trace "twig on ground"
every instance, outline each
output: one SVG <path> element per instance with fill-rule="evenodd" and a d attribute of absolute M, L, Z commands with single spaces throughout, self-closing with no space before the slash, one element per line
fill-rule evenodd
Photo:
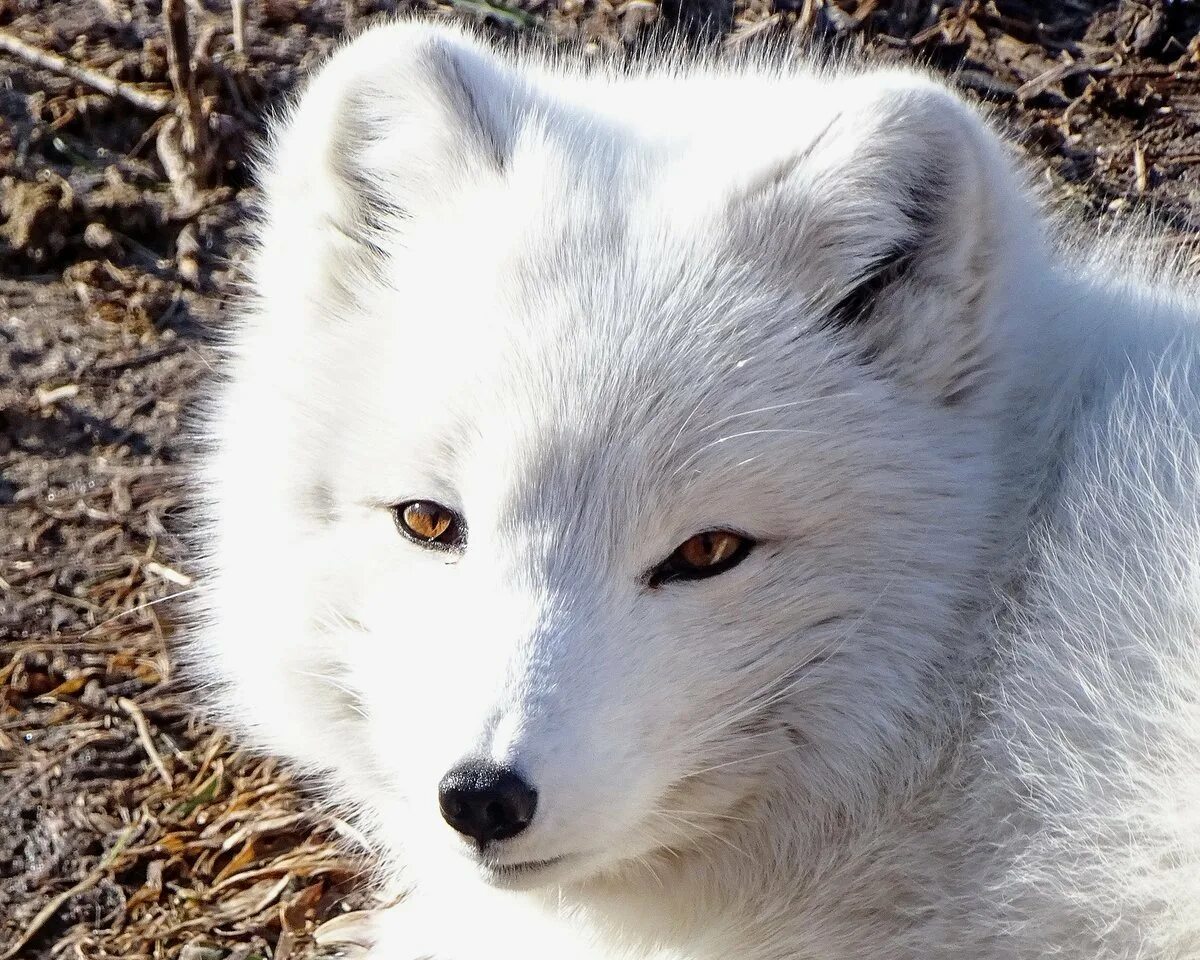
<path fill-rule="evenodd" d="M 239 54 L 245 54 L 245 0 L 231 0 L 233 39 L 235 51 Z"/>
<path fill-rule="evenodd" d="M 65 902 L 73 897 L 90 889 L 103 877 L 108 868 L 106 862 L 97 867 L 76 884 L 49 900 L 35 916 L 25 930 L 9 947 L 4 953 L 0 955 L 0 960 L 14 960 L 28 943 Z"/>
<path fill-rule="evenodd" d="M 177 112 L 184 126 L 184 137 L 192 141 L 191 150 L 198 148 L 202 136 L 203 120 L 199 98 L 191 66 L 191 54 L 188 24 L 185 4 L 177 0 L 163 0 L 162 15 L 167 40 L 168 72 L 175 92 Z"/>
<path fill-rule="evenodd" d="M 816 21 L 819 0 L 803 0 L 803 4 L 793 28 L 799 36 L 808 37 L 813 31 Z"/>
<path fill-rule="evenodd" d="M 1043 93 L 1050 87 L 1066 79 L 1081 75 L 1097 76 L 1111 72 L 1115 64 L 1111 61 L 1097 64 L 1082 62 L 1063 63 L 1057 64 L 1020 86 L 1015 93 L 1018 100 L 1023 103 Z"/>
<path fill-rule="evenodd" d="M 153 766 L 170 789 L 173 785 L 173 779 L 155 745 L 147 719 L 137 704 L 125 697 L 120 697 L 117 702 L 121 709 L 127 713 L 134 722 L 141 742 Z"/>
<path fill-rule="evenodd" d="M 167 41 L 168 71 L 175 93 L 175 116 L 162 126 L 158 139 L 158 152 L 178 201 L 183 208 L 191 206 L 207 183 L 213 164 L 213 151 L 193 69 L 186 7 L 182 0 L 163 0 L 162 17 Z"/>
<path fill-rule="evenodd" d="M 97 733 L 86 737 L 81 737 L 67 748 L 63 753 L 53 757 L 36 769 L 33 773 L 20 783 L 15 785 L 5 784 L 10 796 L 18 796 L 38 783 L 48 774 L 70 757 L 84 749 L 97 740 L 103 738 L 103 734 Z M 44 646 L 57 650 L 60 646 L 47 644 Z M 38 650 L 37 645 L 28 645 L 24 648 Z M 5 959 L 0 955 L 0 960 Z"/>
<path fill-rule="evenodd" d="M 0 956 L 0 960 L 14 960 L 39 931 L 55 914 L 61 906 L 73 897 L 92 888 L 108 871 L 117 858 L 141 828 L 140 824 L 132 824 L 122 835 L 112 849 L 93 870 L 77 883 L 49 900 L 34 917 L 21 935 Z"/>
<path fill-rule="evenodd" d="M 141 90 L 113 78 L 101 72 L 69 60 L 55 53 L 36 47 L 21 40 L 8 31 L 0 30 L 0 50 L 19 58 L 34 66 L 47 69 L 86 85 L 107 95 L 121 98 L 139 108 L 152 112 L 162 112 L 168 109 L 172 102 L 172 97 L 166 94 Z"/>

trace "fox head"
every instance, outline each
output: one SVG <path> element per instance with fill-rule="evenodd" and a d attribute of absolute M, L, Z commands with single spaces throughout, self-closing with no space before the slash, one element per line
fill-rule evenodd
<path fill-rule="evenodd" d="M 1001 149 L 969 108 L 927 79 L 903 72 L 820 74 L 753 64 L 588 69 L 495 51 L 469 34 L 409 22 L 369 32 L 334 55 L 279 124 L 261 170 L 265 199 L 248 300 L 231 338 L 225 381 L 207 416 L 213 451 L 205 474 L 211 578 L 198 648 L 233 717 L 262 744 L 332 778 L 418 873 L 466 869 L 496 887 L 560 887 L 674 863 L 755 830 L 763 809 L 785 804 L 798 848 L 863 823 L 912 794 L 965 706 L 964 680 L 978 657 L 972 624 L 986 602 L 1003 492 L 994 421 L 999 307 L 1023 238 L 1024 218 Z"/>

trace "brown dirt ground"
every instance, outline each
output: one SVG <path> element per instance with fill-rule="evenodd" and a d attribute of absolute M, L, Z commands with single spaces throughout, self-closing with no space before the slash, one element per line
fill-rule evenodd
<path fill-rule="evenodd" d="M 239 266 L 238 251 L 253 196 L 245 161 L 265 113 L 343 32 L 400 9 L 476 19 L 501 35 L 540 34 L 548 41 L 619 50 L 640 46 L 677 17 L 703 42 L 866 48 L 882 58 L 926 62 L 993 107 L 1046 174 L 1052 199 L 1104 221 L 1147 209 L 1166 226 L 1169 244 L 1200 235 L 1200 6 L 1190 0 L 961 0 L 741 0 L 723 22 L 719 0 L 572 0 L 377 2 L 373 0 L 248 0 L 243 49 L 237 50 L 226 0 L 0 0 L 0 960 L 30 957 L 310 957 L 332 949 L 329 920 L 368 902 L 350 827 L 304 799 L 288 774 L 191 716 L 166 647 L 177 627 L 168 596 L 193 588 L 178 532 L 189 446 L 179 426 L 186 403 L 212 363 L 211 334 L 221 323 Z M 171 48 L 190 51 L 191 69 L 171 75 Z M 708 31 L 688 18 L 707 3 L 719 16 Z M 94 72 L 72 80 L 45 53 Z M 169 41 L 163 6 L 179 10 Z"/>

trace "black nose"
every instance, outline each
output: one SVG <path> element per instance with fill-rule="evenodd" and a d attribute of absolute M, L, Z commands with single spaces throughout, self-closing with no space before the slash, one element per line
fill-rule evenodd
<path fill-rule="evenodd" d="M 485 760 L 470 760 L 454 766 L 439 783 L 439 799 L 441 812 L 446 822 L 458 832 L 475 840 L 481 850 L 490 842 L 507 839 L 521 833 L 532 821 L 537 803 L 537 792 L 512 770 Z"/>

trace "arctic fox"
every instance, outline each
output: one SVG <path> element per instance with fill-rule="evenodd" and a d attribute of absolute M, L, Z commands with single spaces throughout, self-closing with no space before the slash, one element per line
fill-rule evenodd
<path fill-rule="evenodd" d="M 913 71 L 810 67 L 766 58 L 627 66 L 496 49 L 467 30 L 404 21 L 367 32 L 332 57 L 277 126 L 262 169 L 265 197 L 246 306 L 232 334 L 223 384 L 207 411 L 208 598 L 194 653 L 222 688 L 228 716 L 256 743 L 327 779 L 377 839 L 406 898 L 379 921 L 373 955 L 390 960 L 557 960 L 580 957 L 720 960 L 1200 957 L 1200 353 L 1195 292 L 1122 256 L 1084 254 L 1050 222 L 1000 138 L 945 86 Z"/>

